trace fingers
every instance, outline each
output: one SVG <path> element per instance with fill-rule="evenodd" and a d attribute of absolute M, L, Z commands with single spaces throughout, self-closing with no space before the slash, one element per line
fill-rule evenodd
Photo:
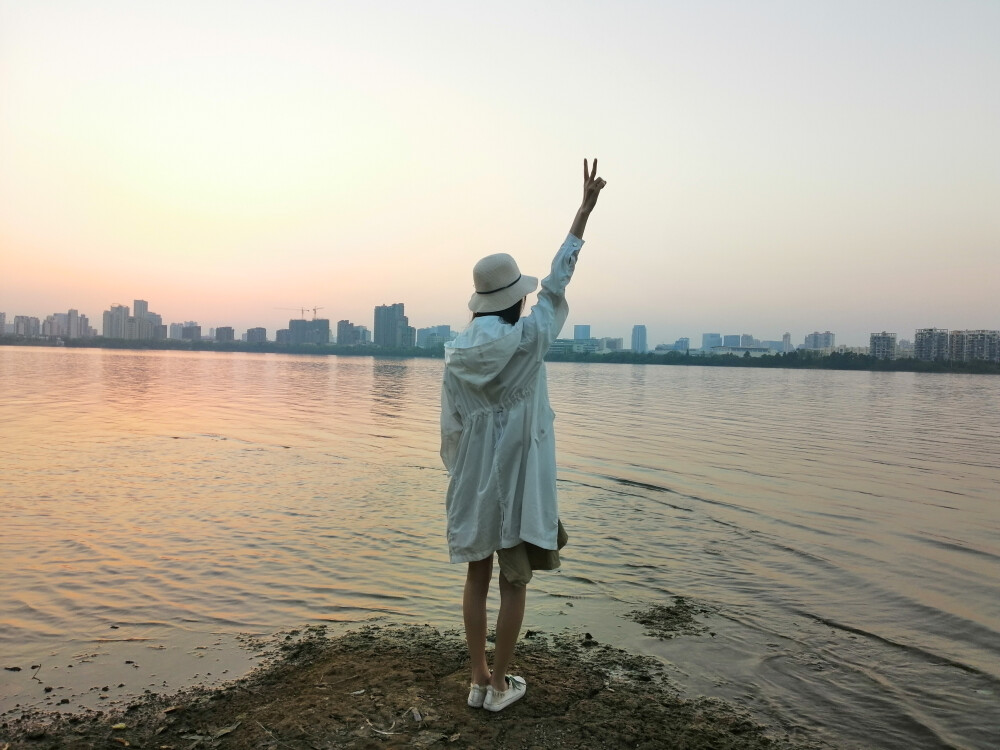
<path fill-rule="evenodd" d="M 584 169 L 584 181 L 585 187 L 596 185 L 597 189 L 603 188 L 606 183 L 603 179 L 597 177 L 598 161 L 595 157 L 593 160 L 593 165 L 588 164 L 589 160 L 585 158 L 583 163 Z"/>

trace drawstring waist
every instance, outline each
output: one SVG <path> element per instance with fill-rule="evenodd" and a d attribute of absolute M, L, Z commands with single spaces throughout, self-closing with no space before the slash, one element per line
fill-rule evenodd
<path fill-rule="evenodd" d="M 493 410 L 493 414 L 494 438 L 493 442 L 494 446 L 500 443 L 507 423 L 507 411 L 502 405 Z"/>

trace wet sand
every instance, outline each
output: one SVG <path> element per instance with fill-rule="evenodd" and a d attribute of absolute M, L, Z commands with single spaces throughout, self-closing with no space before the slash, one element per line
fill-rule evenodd
<path fill-rule="evenodd" d="M 776 727 L 763 727 L 734 706 L 708 698 L 686 699 L 668 682 L 661 663 L 598 642 L 586 634 L 548 634 L 528 631 L 519 644 L 513 670 L 529 681 L 524 699 L 497 714 L 467 707 L 468 663 L 461 632 L 442 632 L 430 627 L 372 626 L 330 638 L 322 625 L 290 633 L 256 671 L 226 686 L 187 690 L 168 697 L 150 695 L 121 708 L 73 714 L 30 711 L 19 717 L 6 716 L 0 728 L 0 750 L 27 748 L 81 748 L 133 747 L 172 750 L 203 748 L 301 748 L 305 749 L 434 747 L 449 748 L 695 748 L 703 750 L 828 747 Z M 663 634 L 679 623 L 663 622 Z M 677 619 L 676 609 L 663 616 Z"/>

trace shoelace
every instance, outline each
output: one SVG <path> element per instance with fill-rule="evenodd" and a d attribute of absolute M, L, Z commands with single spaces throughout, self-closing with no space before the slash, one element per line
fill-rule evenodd
<path fill-rule="evenodd" d="M 506 689 L 502 692 L 505 693 L 509 690 L 522 690 L 522 684 L 511 676 L 507 675 L 505 678 Z"/>

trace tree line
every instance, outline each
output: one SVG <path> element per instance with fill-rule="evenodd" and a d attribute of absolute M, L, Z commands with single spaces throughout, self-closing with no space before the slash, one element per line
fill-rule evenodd
<path fill-rule="evenodd" d="M 1000 374 L 1000 363 L 983 360 L 974 360 L 966 362 L 946 360 L 924 361 L 911 358 L 881 359 L 872 356 L 848 352 L 826 354 L 805 350 L 797 350 L 792 352 L 752 357 L 748 352 L 743 355 L 729 354 L 703 356 L 674 351 L 663 354 L 641 353 L 629 351 L 611 352 L 607 354 L 560 352 L 549 352 L 545 360 L 556 362 L 591 362 L 687 366 L 854 370 L 989 374 Z"/>
<path fill-rule="evenodd" d="M 602 354 L 579 352 L 549 352 L 544 359 L 551 362 L 564 362 L 690 366 L 892 371 L 977 374 L 1000 374 L 1000 363 L 983 360 L 961 361 L 944 360 L 926 361 L 909 358 L 889 360 L 851 352 L 824 354 L 807 350 L 752 357 L 747 353 L 741 356 L 733 354 L 703 356 L 674 351 L 661 354 L 621 351 Z M 0 336 L 0 344 L 27 346 L 64 346 L 70 348 L 91 348 L 298 354 L 326 356 L 379 356 L 399 358 L 443 358 L 443 345 L 428 347 L 379 347 L 372 345 L 345 346 L 334 344 L 292 344 L 200 341 L 178 340 L 143 341 L 103 338 L 58 340 L 8 336 Z"/>

